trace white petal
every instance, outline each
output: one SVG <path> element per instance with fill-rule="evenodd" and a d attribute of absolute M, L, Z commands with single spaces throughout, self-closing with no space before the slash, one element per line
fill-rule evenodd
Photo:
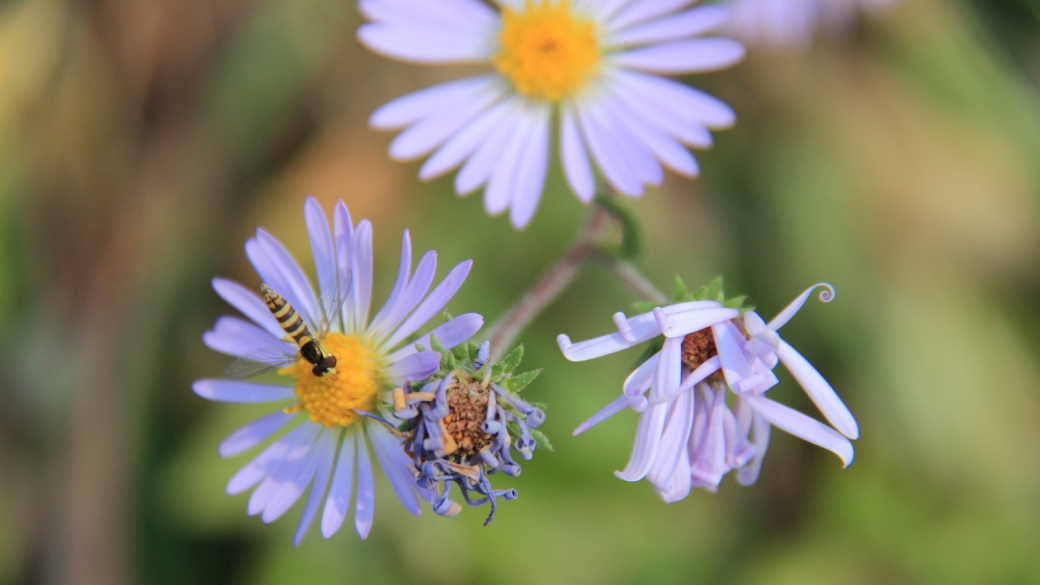
<path fill-rule="evenodd" d="M 370 20 L 384 23 L 423 26 L 439 30 L 468 33 L 494 29 L 500 27 L 498 15 L 486 5 L 476 0 L 360 0 L 358 4 L 359 11 Z"/>
<path fill-rule="evenodd" d="M 582 133 L 597 165 L 608 182 L 621 193 L 633 197 L 640 196 L 643 192 L 641 181 L 624 158 L 613 145 L 614 138 L 608 127 L 604 125 L 594 111 L 597 106 L 590 104 L 582 104 L 576 109 Z"/>
<path fill-rule="evenodd" d="M 749 395 L 744 397 L 752 408 L 766 420 L 773 425 L 795 436 L 829 450 L 839 456 L 846 468 L 851 463 L 854 457 L 854 450 L 849 440 L 831 428 L 803 414 L 778 403 L 760 396 Z"/>
<path fill-rule="evenodd" d="M 511 225 L 518 230 L 526 227 L 533 217 L 543 193 L 549 163 L 551 110 L 547 104 L 542 104 L 537 109 L 535 117 L 532 121 L 533 126 L 531 135 L 522 154 L 521 163 L 517 170 L 516 185 L 513 196 L 510 215 Z"/>
<path fill-rule="evenodd" d="M 417 122 L 433 113 L 465 100 L 469 96 L 480 95 L 498 83 L 500 78 L 493 73 L 444 83 L 420 90 L 395 99 L 383 105 L 370 116 L 369 123 L 374 129 L 389 130 L 403 128 Z"/>
<path fill-rule="evenodd" d="M 648 22 L 619 31 L 608 38 L 610 43 L 624 46 L 671 41 L 698 35 L 719 27 L 730 18 L 730 9 L 725 6 L 714 5 L 700 7 L 653 21 Z"/>
<path fill-rule="evenodd" d="M 741 61 L 745 55 L 745 49 L 739 42 L 726 38 L 719 37 L 670 42 L 621 52 L 612 55 L 615 62 L 621 65 L 653 73 L 670 74 L 679 74 L 700 73 L 724 69 Z"/>
<path fill-rule="evenodd" d="M 670 401 L 678 394 L 681 381 L 682 359 L 682 338 L 666 338 L 659 354 L 659 360 L 649 398 L 651 404 L 656 404 L 665 401 Z"/>
<path fill-rule="evenodd" d="M 419 63 L 485 63 L 494 53 L 495 47 L 492 34 L 487 31 L 464 32 L 447 29 L 428 28 L 420 25 L 400 24 L 366 23 L 359 27 L 357 33 L 358 40 L 369 49 L 384 56 Z"/>
<path fill-rule="evenodd" d="M 753 444 L 756 450 L 754 458 L 744 467 L 739 470 L 737 477 L 739 483 L 746 486 L 752 485 L 756 482 L 760 472 L 763 459 L 767 450 L 769 442 L 771 425 L 759 414 L 753 414 L 752 424 Z M 742 397 L 737 399 L 743 401 Z"/>
<path fill-rule="evenodd" d="M 456 176 L 455 185 L 456 192 L 460 194 L 467 194 L 475 190 L 485 183 L 491 175 L 500 159 L 502 153 L 517 130 L 520 114 L 521 103 L 519 99 L 510 100 L 508 110 L 504 115 L 496 130 L 488 135 L 469 158 Z"/>
<path fill-rule="evenodd" d="M 616 333 L 573 344 L 567 334 L 560 334 L 557 338 L 558 344 L 565 357 L 571 361 L 585 361 L 627 349 L 636 345 L 641 342 L 630 342 L 625 340 L 620 333 Z"/>
<path fill-rule="evenodd" d="M 663 334 L 668 338 L 683 337 L 687 335 L 726 321 L 737 318 L 739 314 L 739 310 L 726 308 L 704 309 L 695 309 L 673 312 L 669 314 L 660 308 L 655 308 L 654 314 Z"/>
<path fill-rule="evenodd" d="M 425 155 L 431 152 L 473 121 L 505 94 L 506 88 L 500 84 L 494 84 L 468 95 L 462 96 L 455 102 L 448 104 L 407 128 L 392 141 L 389 148 L 389 153 L 392 158 L 402 161 L 411 160 Z"/>
<path fill-rule="evenodd" d="M 641 415 L 630 460 L 624 471 L 615 471 L 615 476 L 623 480 L 632 482 L 641 480 L 648 473 L 658 450 L 669 404 L 660 404 L 650 407 Z"/>
<path fill-rule="evenodd" d="M 695 2 L 697 0 L 636 0 L 617 13 L 608 23 L 607 30 L 611 32 L 621 30 L 629 26 L 666 14 L 673 12 Z"/>
<path fill-rule="evenodd" d="M 665 131 L 658 128 L 657 124 L 649 123 L 641 119 L 631 111 L 621 99 L 616 98 L 611 100 L 611 114 L 620 124 L 624 124 L 631 135 L 635 137 L 660 161 L 666 166 L 676 172 L 685 176 L 694 177 L 700 172 L 696 161 L 688 151 Z"/>
<path fill-rule="evenodd" d="M 691 388 L 719 370 L 722 364 L 717 355 L 710 358 L 701 364 L 684 379 L 679 389 L 680 392 Z"/>
<path fill-rule="evenodd" d="M 611 74 L 611 79 L 622 85 L 623 94 L 630 93 L 633 99 L 637 98 L 650 107 L 677 119 L 701 122 L 709 128 L 722 129 L 730 127 L 735 123 L 736 117 L 734 111 L 727 104 L 701 91 L 667 78 L 633 71 L 618 70 Z"/>
<path fill-rule="evenodd" d="M 821 287 L 825 289 L 819 293 L 819 299 L 823 302 L 829 302 L 833 300 L 836 294 L 834 288 L 828 283 L 817 283 L 804 291 L 793 301 L 768 323 L 767 327 L 775 332 L 788 322 L 800 309 L 808 299 L 815 289 Z"/>
<path fill-rule="evenodd" d="M 781 340 L 777 353 L 780 360 L 791 373 L 823 415 L 839 432 L 852 439 L 859 439 L 859 434 L 858 424 L 852 414 L 838 396 L 832 387 L 804 357 L 785 341 Z"/>
<path fill-rule="evenodd" d="M 662 355 L 658 351 L 629 375 L 623 385 L 623 394 L 629 401 L 631 407 L 638 412 L 644 411 L 647 405 L 647 401 L 643 396 L 650 387 L 653 382 Z"/>
<path fill-rule="evenodd" d="M 525 106 L 522 111 L 515 131 L 503 149 L 488 181 L 484 196 L 484 206 L 487 213 L 493 216 L 500 214 L 506 210 L 511 202 L 521 164 L 521 155 L 524 151 L 527 142 L 535 129 L 535 121 L 532 108 Z"/>
<path fill-rule="evenodd" d="M 717 486 L 723 477 L 730 469 L 726 462 L 726 447 L 724 421 L 726 407 L 725 403 L 724 390 L 720 390 L 715 395 L 711 402 L 702 439 L 696 450 L 691 463 L 691 478 L 702 486 L 709 487 Z"/>
<path fill-rule="evenodd" d="M 706 149 L 712 147 L 713 141 L 710 131 L 691 111 L 674 111 L 674 104 L 659 104 L 660 98 L 652 95 L 641 95 L 639 89 L 645 90 L 648 88 L 640 88 L 633 92 L 633 86 L 639 86 L 641 81 L 626 81 L 628 78 L 619 74 L 614 77 L 609 84 L 611 95 L 620 109 L 628 114 L 635 123 L 654 129 L 660 134 L 665 134 L 684 144 L 696 148 Z M 677 166 L 682 167 L 680 162 Z"/>
<path fill-rule="evenodd" d="M 214 401 L 234 403 L 256 403 L 295 399 L 294 389 L 290 387 L 232 380 L 212 379 L 202 379 L 194 382 L 192 389 L 198 396 Z"/>
<path fill-rule="evenodd" d="M 487 109 L 476 119 L 449 139 L 424 163 L 419 172 L 419 178 L 424 181 L 431 180 L 459 166 L 485 141 L 495 132 L 508 110 L 509 101 L 502 101 Z"/>
<path fill-rule="evenodd" d="M 567 181 L 571 189 L 582 202 L 587 203 L 591 202 L 595 194 L 595 183 L 593 174 L 577 124 L 572 107 L 564 104 L 561 108 L 560 147 L 562 164 Z"/>
<path fill-rule="evenodd" d="M 676 471 L 676 466 L 679 465 L 682 453 L 686 452 L 694 415 L 694 403 L 691 390 L 679 394 L 669 406 L 669 412 L 654 463 L 647 475 L 647 479 L 659 490 L 666 490 Z M 685 476 L 690 477 L 689 466 L 682 471 Z"/>

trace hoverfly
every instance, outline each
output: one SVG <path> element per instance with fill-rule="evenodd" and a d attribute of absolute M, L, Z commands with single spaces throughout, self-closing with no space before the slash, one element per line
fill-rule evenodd
<path fill-rule="evenodd" d="M 302 358 L 312 365 L 312 372 L 317 378 L 333 372 L 337 362 L 335 355 L 329 355 L 322 345 L 332 325 L 339 316 L 351 286 L 352 272 L 348 270 L 327 284 L 323 290 L 319 301 L 321 313 L 318 329 L 314 335 L 303 318 L 282 295 L 272 289 L 266 284 L 261 284 L 260 291 L 266 305 L 286 334 L 283 340 L 293 342 L 298 348 L 294 352 L 283 346 L 263 348 L 251 352 L 233 362 L 226 371 L 226 376 L 233 379 L 245 379 L 288 366 Z"/>

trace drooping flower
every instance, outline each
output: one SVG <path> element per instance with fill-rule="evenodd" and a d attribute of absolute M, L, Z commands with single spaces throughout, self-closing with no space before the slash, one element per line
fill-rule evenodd
<path fill-rule="evenodd" d="M 321 532 L 327 539 L 341 527 L 354 498 L 355 526 L 362 539 L 368 536 L 374 513 L 373 471 L 369 446 L 403 506 L 416 516 L 421 511 L 416 491 L 426 499 L 428 491 L 416 485 L 400 439 L 374 418 L 387 411 L 391 390 L 411 380 L 423 380 L 439 370 L 440 356 L 436 351 L 420 351 L 406 340 L 439 313 L 463 283 L 471 267 L 471 260 L 459 264 L 430 292 L 436 269 L 436 252 L 428 251 L 412 273 L 410 232 L 404 231 L 398 278 L 383 308 L 370 319 L 373 260 L 371 223 L 364 219 L 355 226 L 343 201 L 336 204 L 332 231 L 320 205 L 311 197 L 305 202 L 305 217 L 321 294 L 316 296 L 309 279 L 284 246 L 262 228 L 245 244 L 246 254 L 263 282 L 279 294 L 296 310 L 327 354 L 335 357 L 335 368 L 321 377 L 312 372 L 312 364 L 295 355 L 297 348 L 259 295 L 235 281 L 219 278 L 213 280 L 215 292 L 249 319 L 224 316 L 202 338 L 211 349 L 251 362 L 278 364 L 286 354 L 294 362 L 278 371 L 293 380 L 291 387 L 228 379 L 201 379 L 192 384 L 195 394 L 214 401 L 245 403 L 272 402 L 281 404 L 268 415 L 235 431 L 218 447 L 220 456 L 231 457 L 253 448 L 283 430 L 289 428 L 232 478 L 226 489 L 230 496 L 255 487 L 247 511 L 270 523 L 287 511 L 313 483 L 294 542 L 297 546 L 321 509 Z M 472 313 L 453 318 L 416 342 L 427 347 L 433 334 L 449 349 L 468 340 L 483 324 L 482 316 Z M 341 282 L 349 283 L 349 288 L 334 285 Z"/>
<path fill-rule="evenodd" d="M 707 149 L 713 143 L 709 129 L 728 129 L 736 120 L 731 108 L 716 98 L 661 75 L 700 73 L 726 68 L 743 59 L 744 47 L 730 38 L 701 36 L 721 26 L 729 16 L 727 7 L 707 6 L 683 10 L 690 2 L 667 0 L 497 0 L 499 11 L 478 0 L 360 0 L 359 9 L 371 22 L 361 26 L 357 35 L 364 45 L 385 56 L 418 63 L 487 63 L 495 72 L 437 85 L 391 101 L 373 113 L 369 124 L 381 130 L 405 129 L 391 142 L 390 156 L 401 161 L 429 156 L 418 173 L 426 181 L 462 166 L 455 179 L 455 191 L 463 196 L 484 187 L 484 206 L 490 215 L 510 212 L 510 220 L 517 230 L 527 226 L 536 211 L 545 183 L 554 131 L 558 131 L 560 159 L 569 187 L 582 202 L 591 202 L 596 190 L 591 156 L 603 177 L 618 193 L 640 197 L 646 184 L 658 185 L 663 179 L 662 165 L 689 178 L 699 174 L 697 162 L 684 146 Z"/>
<path fill-rule="evenodd" d="M 743 297 L 725 300 L 720 278 L 711 284 L 690 295 L 682 284 L 676 303 L 628 319 L 622 312 L 613 316 L 619 332 L 575 344 L 563 333 L 557 339 L 566 358 L 574 362 L 593 359 L 663 337 L 659 348 L 651 345 L 650 356 L 625 381 L 622 395 L 576 429 L 575 436 L 628 407 L 642 414 L 629 464 L 615 475 L 629 482 L 647 478 L 667 503 L 685 498 L 692 486 L 715 490 L 725 473 L 738 468 L 738 480 L 747 486 L 755 482 L 768 445 L 770 425 L 836 453 L 846 467 L 855 455 L 850 441 L 860 434 L 855 420 L 833 389 L 811 364 L 777 334 L 777 330 L 789 321 L 817 287 L 825 287 L 819 298 L 826 302 L 833 298 L 833 287 L 821 283 L 806 290 L 767 325 L 753 310 L 742 309 Z M 785 365 L 833 428 L 766 397 L 765 392 L 779 382 L 772 371 L 778 362 Z M 732 411 L 725 400 L 727 387 L 736 396 Z"/>
<path fill-rule="evenodd" d="M 818 30 L 833 34 L 848 30 L 854 21 L 858 10 L 871 14 L 877 14 L 893 6 L 898 0 L 731 0 L 732 16 L 725 30 L 749 44 L 778 48 L 802 48 L 809 44 Z"/>
<path fill-rule="evenodd" d="M 494 490 L 488 476 L 500 471 L 511 477 L 519 476 L 521 468 L 511 453 L 515 449 L 523 459 L 530 460 L 538 443 L 548 447 L 548 441 L 536 428 L 545 421 L 544 411 L 515 395 L 537 376 L 538 370 L 517 375 L 512 374 L 523 356 L 522 345 L 498 364 L 488 364 L 489 342 L 478 346 L 471 342 L 457 346 L 450 353 L 431 340 L 442 356 L 442 370 L 416 390 L 415 384 L 407 384 L 393 393 L 394 417 L 406 421 L 406 447 L 413 460 L 413 469 L 419 486 L 430 489 L 431 508 L 439 515 L 455 516 L 462 508 L 451 496 L 451 484 L 457 485 L 466 503 L 474 507 L 489 503 L 491 509 L 484 526 L 492 522 L 497 506 L 497 499 L 514 500 L 518 495 L 515 489 Z M 472 499 L 469 492 L 479 495 Z"/>

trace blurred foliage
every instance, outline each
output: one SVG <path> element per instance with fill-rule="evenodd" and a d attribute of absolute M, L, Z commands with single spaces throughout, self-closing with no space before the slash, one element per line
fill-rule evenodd
<path fill-rule="evenodd" d="M 557 449 L 525 464 L 517 501 L 504 504 L 492 526 L 481 528 L 484 510 L 466 510 L 456 519 L 408 516 L 379 478 L 375 527 L 365 543 L 345 529 L 327 542 L 314 531 L 298 550 L 290 545 L 300 507 L 269 527 L 245 514 L 246 496 L 225 497 L 224 484 L 248 457 L 220 460 L 215 445 L 264 408 L 204 403 L 188 390 L 192 379 L 220 374 L 228 361 L 203 347 L 199 337 L 226 308 L 208 286 L 215 274 L 257 285 L 240 246 L 258 224 L 273 231 L 302 259 L 308 256 L 301 201 L 312 192 L 329 209 L 342 197 L 356 218 L 372 218 L 376 232 L 376 299 L 384 298 L 393 279 L 401 229 L 410 228 L 416 246 L 439 250 L 440 272 L 471 256 L 476 267 L 449 311 L 479 311 L 492 321 L 569 245 L 587 210 L 567 192 L 557 166 L 530 230 L 514 233 L 505 218 L 486 219 L 479 199 L 451 196 L 451 178 L 417 183 L 417 164 L 393 164 L 384 154 L 390 137 L 367 130 L 366 115 L 392 96 L 470 72 L 467 68 L 422 68 L 390 62 L 365 52 L 353 38 L 359 18 L 350 2 L 257 0 L 13 0 L 0 4 L 0 401 L 0 583 L 572 583 L 1028 583 L 1040 581 L 1040 394 L 1040 274 L 1037 253 L 1040 140 L 1040 10 L 1032 0 L 906 1 L 884 19 L 863 23 L 852 40 L 823 42 L 800 54 L 754 54 L 733 70 L 688 79 L 734 105 L 740 122 L 700 156 L 703 179 L 671 178 L 640 200 L 620 202 L 643 228 L 638 262 L 663 287 L 681 273 L 694 288 L 722 272 L 731 295 L 745 294 L 767 319 L 810 283 L 829 280 L 839 292 L 834 304 L 808 304 L 783 334 L 830 379 L 861 422 L 857 461 L 845 471 L 825 452 L 776 432 L 758 484 L 745 489 L 727 480 L 716 495 L 700 492 L 665 506 L 645 483 L 625 484 L 611 474 L 625 463 L 638 417 L 628 412 L 575 439 L 569 432 L 614 397 L 638 352 L 576 365 L 564 361 L 553 340 L 560 331 L 582 340 L 611 330 L 610 316 L 634 300 L 596 264 L 524 334 L 525 364 L 544 370 L 524 395 L 551 408 L 544 428 Z M 812 414 L 812 405 L 785 373 L 775 398 Z"/>

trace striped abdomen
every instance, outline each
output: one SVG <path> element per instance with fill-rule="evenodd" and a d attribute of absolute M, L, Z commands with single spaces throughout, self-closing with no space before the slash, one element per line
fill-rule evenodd
<path fill-rule="evenodd" d="M 269 288 L 266 284 L 261 284 L 261 293 L 268 308 L 286 333 L 290 337 L 302 348 L 307 344 L 313 342 L 313 338 L 305 322 L 301 317 L 282 296 Z"/>

